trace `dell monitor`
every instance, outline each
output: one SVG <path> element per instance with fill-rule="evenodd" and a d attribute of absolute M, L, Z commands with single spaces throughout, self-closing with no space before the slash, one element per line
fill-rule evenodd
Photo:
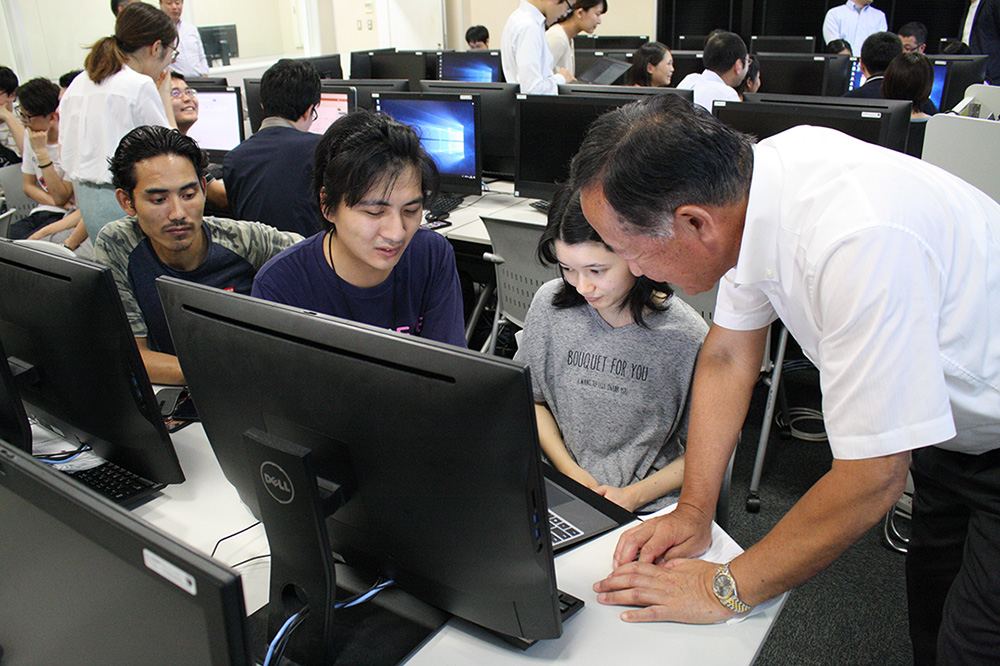
<path fill-rule="evenodd" d="M 356 101 L 357 107 L 369 110 L 375 110 L 375 103 L 372 97 L 372 93 L 391 92 L 406 92 L 412 90 L 419 90 L 419 88 L 411 88 L 409 79 L 348 79 L 346 80 L 331 80 L 323 81 L 323 85 L 345 87 L 350 87 L 356 90 Z"/>
<path fill-rule="evenodd" d="M 548 524 L 546 495 L 528 369 L 518 362 L 168 278 L 157 281 L 180 360 L 210 441 L 223 470 L 245 501 L 259 511 L 255 489 L 258 469 L 248 467 L 243 434 L 253 429 L 311 450 L 321 486 L 349 488 L 326 522 L 332 549 L 346 564 L 372 577 L 390 578 L 404 591 L 433 606 L 500 633 L 529 639 L 556 638 L 562 631 Z"/>
<path fill-rule="evenodd" d="M 371 57 L 371 79 L 405 79 L 409 81 L 411 90 L 419 89 L 419 80 L 436 77 L 436 70 L 431 77 L 427 75 L 427 63 L 424 52 L 417 51 L 413 52 L 372 52 Z"/>
<path fill-rule="evenodd" d="M 192 125 L 187 134 L 196 141 L 201 148 L 207 152 L 212 162 L 221 163 L 227 153 L 241 143 L 245 137 L 243 106 L 241 93 L 238 87 L 224 87 L 202 86 L 196 89 L 198 104 L 198 120 Z"/>
<path fill-rule="evenodd" d="M 762 77 L 762 88 L 769 92 L 781 94 L 840 96 L 845 92 L 850 71 L 850 57 L 845 55 L 789 53 L 758 53 L 753 56 L 759 61 Z"/>
<path fill-rule="evenodd" d="M 261 82 L 260 78 L 243 79 L 243 90 L 246 102 L 247 113 L 250 123 L 251 133 L 257 133 L 264 118 L 264 113 L 261 103 L 260 86 Z"/>
<path fill-rule="evenodd" d="M 217 60 L 223 65 L 231 65 L 230 60 L 239 56 L 239 50 L 236 25 L 232 24 L 198 27 L 199 33 L 205 54 L 210 64 Z"/>
<path fill-rule="evenodd" d="M 0 240 L 0 337 L 7 362 L 15 372 L 17 392 L 28 414 L 75 446 L 89 445 L 97 455 L 156 484 L 181 483 L 184 477 L 124 311 L 111 270 L 88 261 L 60 256 L 8 240 Z"/>
<path fill-rule="evenodd" d="M 815 36 L 765 36 L 753 35 L 750 40 L 749 49 L 750 53 L 800 53 L 811 54 L 815 53 Z"/>
<path fill-rule="evenodd" d="M 451 51 L 438 53 L 438 64 L 437 79 L 445 81 L 453 81 L 487 83 L 503 82 L 500 52 L 480 50 L 463 52 Z"/>
<path fill-rule="evenodd" d="M 634 101 L 635 97 L 624 95 L 617 97 L 608 95 L 596 96 L 569 96 L 519 95 L 517 102 L 517 154 L 514 192 L 516 196 L 549 199 L 556 191 L 561 183 L 568 179 L 570 162 L 577 152 L 591 123 L 602 114 Z"/>
<path fill-rule="evenodd" d="M 385 48 L 351 52 L 350 57 L 350 69 L 349 76 L 353 79 L 368 79 L 372 78 L 371 69 L 371 56 L 376 52 L 395 52 L 395 47 L 387 47 Z"/>
<path fill-rule="evenodd" d="M 983 83 L 985 79 L 987 56 L 983 55 L 940 55 L 931 57 L 935 73 L 935 81 L 931 98 L 940 111 L 947 111 L 952 109 L 961 102 L 967 89 L 970 85 Z M 940 83 L 940 77 L 944 73 L 944 80 Z"/>
<path fill-rule="evenodd" d="M 700 51 L 704 48 L 705 43 L 709 36 L 706 34 L 682 34 L 677 36 L 677 43 L 676 41 L 677 50 Z"/>
<path fill-rule="evenodd" d="M 481 131 L 480 101 L 477 95 L 469 94 L 417 93 L 373 93 L 375 109 L 414 129 L 420 138 L 421 144 L 434 161 L 440 174 L 440 188 L 443 196 L 462 196 L 482 194 Z"/>
<path fill-rule="evenodd" d="M 758 94 L 746 94 L 746 101 L 737 103 L 715 101 L 713 113 L 720 121 L 740 131 L 762 139 L 799 125 L 810 125 L 833 128 L 860 139 L 905 153 L 909 125 L 911 102 L 896 100 L 836 98 L 789 95 Z"/>
<path fill-rule="evenodd" d="M 339 53 L 311 57 L 301 58 L 302 61 L 311 63 L 317 71 L 321 79 L 343 79 L 343 72 Z"/>
<path fill-rule="evenodd" d="M 636 100 L 659 94 L 670 94 L 679 96 L 689 101 L 693 101 L 693 90 L 664 87 L 648 87 L 613 85 L 598 85 L 574 83 L 572 84 L 559 84 L 558 89 L 559 96 L 578 96 L 591 97 L 595 96 L 632 97 Z"/>
<path fill-rule="evenodd" d="M 322 87 L 320 103 L 316 109 L 317 118 L 309 128 L 310 132 L 322 135 L 333 122 L 357 108 L 357 92 L 355 87 L 332 85 L 324 81 Z"/>
<path fill-rule="evenodd" d="M 695 73 L 702 73 L 704 69 L 703 56 L 702 51 L 684 50 L 674 50 L 672 54 L 674 66 L 674 71 L 671 79 L 671 83 L 674 87 L 683 80 L 688 74 Z"/>
<path fill-rule="evenodd" d="M 195 551 L 4 442 L 0 441 L 0 559 L 5 571 L 0 588 L 0 652 L 4 664 L 136 664 L 143 663 L 253 665 L 248 642 L 242 585 L 239 573 Z"/>

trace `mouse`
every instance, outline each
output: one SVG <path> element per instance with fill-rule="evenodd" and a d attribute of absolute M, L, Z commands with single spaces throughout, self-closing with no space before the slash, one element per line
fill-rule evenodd
<path fill-rule="evenodd" d="M 437 221 L 446 220 L 449 216 L 449 212 L 442 212 L 428 211 L 425 216 L 425 219 L 430 222 Z"/>

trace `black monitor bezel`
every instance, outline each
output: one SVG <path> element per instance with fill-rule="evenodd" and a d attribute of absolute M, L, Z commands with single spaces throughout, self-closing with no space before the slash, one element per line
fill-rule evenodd
<path fill-rule="evenodd" d="M 559 84 L 558 89 L 558 94 L 564 96 L 627 96 L 634 97 L 638 100 L 661 94 L 670 94 L 679 96 L 693 103 L 693 90 L 664 87 L 636 86 L 608 85 L 601 85 L 577 83 L 570 84 Z"/>
<path fill-rule="evenodd" d="M 36 367 L 38 381 L 17 387 L 26 411 L 43 423 L 58 430 L 68 441 L 89 444 L 97 455 L 157 484 L 182 483 L 185 477 L 168 434 L 110 269 L 86 260 L 61 256 L 0 238 L 0 320 L 0 332 L 6 353 Z"/>
<path fill-rule="evenodd" d="M 373 92 L 408 92 L 412 90 L 408 79 L 343 79 L 339 80 L 325 80 L 323 84 L 347 87 L 353 87 L 357 93 L 356 103 L 358 107 L 368 110 L 374 110 L 374 104 L 371 96 Z"/>
<path fill-rule="evenodd" d="M 319 74 L 321 79 L 343 79 L 343 70 L 341 61 L 341 57 L 339 53 L 333 53 L 316 56 L 312 56 L 300 58 L 300 60 L 311 63 Z M 325 65 L 323 67 L 317 66 L 317 64 Z M 329 74 L 335 72 L 335 76 Z"/>
<path fill-rule="evenodd" d="M 461 196 L 478 195 L 482 194 L 482 177 L 483 173 L 482 156 L 482 142 L 483 129 L 481 113 L 481 101 L 478 94 L 472 93 L 461 93 L 381 92 L 372 94 L 374 110 L 378 110 L 378 102 L 383 99 L 388 100 L 463 102 L 472 102 L 474 110 L 475 156 L 475 174 L 473 178 L 469 178 L 455 174 L 448 174 L 439 170 L 440 184 L 440 190 L 442 194 Z"/>
<path fill-rule="evenodd" d="M 951 110 L 963 100 L 968 86 L 978 83 L 983 83 L 985 79 L 988 56 L 975 54 L 941 54 L 928 57 L 933 65 L 943 62 L 947 63 L 947 70 L 942 95 L 942 108 L 938 110 L 942 112 Z M 964 80 L 959 80 L 958 71 L 965 75 Z M 976 75 L 975 72 L 981 72 L 981 77 Z"/>
<path fill-rule="evenodd" d="M 768 72 L 773 73 L 778 66 L 795 65 L 800 67 L 808 63 L 821 63 L 813 66 L 820 75 L 814 83 L 814 87 L 805 92 L 797 91 L 775 91 L 775 94 L 790 94 L 820 96 L 838 96 L 846 92 L 847 78 L 850 72 L 850 56 L 838 54 L 756 52 L 753 57 L 759 61 L 761 70 L 765 81 L 769 81 Z"/>
<path fill-rule="evenodd" d="M 375 51 L 371 54 L 371 79 L 397 79 L 404 78 L 408 81 L 411 90 L 419 88 L 419 81 L 436 76 L 436 71 L 432 76 L 428 76 L 427 58 L 424 51 Z M 407 76 L 397 76 L 403 73 Z"/>
<path fill-rule="evenodd" d="M 816 37 L 811 35 L 797 35 L 793 36 L 785 35 L 752 35 L 750 39 L 749 51 L 752 55 L 761 52 L 816 54 Z M 763 42 L 766 48 L 760 49 L 759 45 Z M 788 50 L 789 46 L 793 50 Z"/>

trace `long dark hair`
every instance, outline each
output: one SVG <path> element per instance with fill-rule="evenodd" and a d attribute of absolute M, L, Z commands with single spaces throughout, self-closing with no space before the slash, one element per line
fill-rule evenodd
<path fill-rule="evenodd" d="M 599 243 L 609 250 L 613 251 L 587 221 L 582 210 L 579 192 L 562 185 L 553 198 L 548 213 L 548 222 L 537 247 L 537 256 L 545 266 L 559 265 L 555 250 L 555 241 L 559 240 L 569 245 L 593 242 Z M 628 307 L 636 324 L 649 329 L 643 315 L 645 310 L 664 311 L 669 308 L 669 300 L 673 293 L 671 287 L 666 283 L 655 281 L 640 275 L 621 304 L 620 309 Z M 583 305 L 587 302 L 582 295 L 563 278 L 563 283 L 554 295 L 552 302 L 554 307 L 564 309 Z M 660 294 L 667 296 L 661 299 Z"/>
<path fill-rule="evenodd" d="M 173 21 L 161 10 L 143 2 L 134 2 L 119 10 L 116 21 L 115 34 L 98 40 L 92 47 L 85 60 L 85 68 L 90 79 L 98 84 L 119 71 L 127 60 L 127 55 L 159 41 L 165 48 L 171 47 L 177 40 L 178 34 Z"/>
<path fill-rule="evenodd" d="M 648 87 L 652 86 L 652 76 L 647 67 L 651 64 L 655 67 L 659 64 L 669 51 L 665 45 L 659 42 L 653 41 L 641 46 L 634 54 L 631 66 L 626 75 L 625 85 Z"/>

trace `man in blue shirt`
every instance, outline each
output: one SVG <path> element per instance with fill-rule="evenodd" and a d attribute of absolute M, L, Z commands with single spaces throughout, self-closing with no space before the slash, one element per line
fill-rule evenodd
<path fill-rule="evenodd" d="M 826 14 L 823 25 L 823 35 L 825 43 L 829 44 L 832 40 L 845 39 L 853 49 L 858 49 L 867 37 L 873 33 L 887 30 L 887 21 L 883 12 L 871 6 L 873 0 L 847 0 L 845 4 L 831 8 Z"/>

